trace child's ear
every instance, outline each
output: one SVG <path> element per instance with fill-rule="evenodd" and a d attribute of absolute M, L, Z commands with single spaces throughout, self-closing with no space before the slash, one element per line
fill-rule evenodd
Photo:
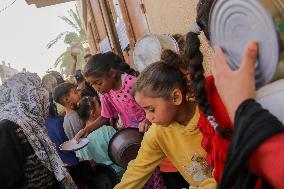
<path fill-rule="evenodd" d="M 90 115 L 92 115 L 89 117 L 96 118 L 100 116 L 100 112 L 99 112 L 95 109 L 94 109 L 90 111 Z"/>
<path fill-rule="evenodd" d="M 66 106 L 66 103 L 67 105 L 70 101 L 68 97 L 63 97 L 62 100 L 62 105 L 65 106 Z"/>
<path fill-rule="evenodd" d="M 93 117 L 95 114 L 96 113 L 95 110 L 91 109 L 93 110 L 90 110 L 89 115 L 90 113 L 90 117 Z"/>
<path fill-rule="evenodd" d="M 112 78 L 116 78 L 117 76 L 117 72 L 119 72 L 115 69 L 111 68 L 109 74 L 110 77 Z"/>
<path fill-rule="evenodd" d="M 177 88 L 173 90 L 171 94 L 172 103 L 175 105 L 180 105 L 182 102 L 183 98 L 182 93 L 180 89 Z"/>

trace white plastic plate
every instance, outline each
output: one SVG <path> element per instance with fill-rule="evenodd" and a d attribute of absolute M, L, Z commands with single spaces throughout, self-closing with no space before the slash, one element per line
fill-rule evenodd
<path fill-rule="evenodd" d="M 85 147 L 89 142 L 90 141 L 86 138 L 81 138 L 78 144 L 75 139 L 72 139 L 61 144 L 59 148 L 60 150 L 65 151 L 76 151 Z"/>

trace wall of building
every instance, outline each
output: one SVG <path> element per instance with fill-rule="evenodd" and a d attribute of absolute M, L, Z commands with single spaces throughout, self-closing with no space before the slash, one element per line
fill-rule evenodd
<path fill-rule="evenodd" d="M 189 30 L 190 26 L 195 22 L 196 11 L 196 7 L 198 0 L 148 0 L 127 0 L 123 2 L 125 2 L 128 9 L 128 13 L 131 21 L 134 18 L 136 25 L 132 23 L 130 24 L 137 29 L 137 20 L 135 20 L 135 16 L 133 16 L 131 10 L 140 10 L 140 3 L 144 2 L 146 21 L 147 19 L 147 28 L 149 25 L 149 29 L 151 33 L 161 34 L 165 33 L 172 34 L 178 33 L 182 34 L 186 34 Z M 85 16 L 85 24 L 87 32 L 88 38 L 90 43 L 90 38 L 94 38 L 96 34 L 100 37 L 99 41 L 94 39 L 92 40 L 100 47 L 106 34 L 106 32 L 104 24 L 106 24 L 104 19 L 97 20 L 103 15 L 96 15 L 101 11 L 97 10 L 100 6 L 98 4 L 99 0 L 88 0 L 91 4 L 91 6 L 86 3 L 88 1 L 80 1 L 88 7 L 83 11 Z M 210 65 L 212 53 L 212 50 L 203 34 L 201 34 L 201 50 L 204 55 L 204 65 L 206 74 L 210 74 Z M 88 27 L 89 15 L 90 14 L 86 13 L 88 8 L 92 8 L 94 15 L 94 20 L 89 20 L 95 23 L 96 27 L 92 35 L 89 35 L 93 32 L 88 31 Z M 90 44 L 91 48 L 95 50 Z"/>
<path fill-rule="evenodd" d="M 144 0 L 146 11 L 146 15 L 147 19 L 151 32 L 160 34 L 163 33 L 183 33 L 187 32 L 190 25 L 194 20 L 196 13 L 195 9 L 197 0 L 175 0 L 177 1 L 169 0 Z"/>
<path fill-rule="evenodd" d="M 196 7 L 198 0 L 174 0 L 176 1 L 170 0 L 144 0 L 146 11 L 146 15 L 151 34 L 152 33 L 163 34 L 163 33 L 174 34 L 176 33 L 185 34 L 189 31 L 190 26 L 195 22 L 196 11 Z M 204 66 L 207 74 L 210 73 L 210 66 L 209 64 L 211 60 L 212 51 L 204 35 L 202 33 L 201 37 L 202 45 L 201 49 L 205 57 L 204 58 L 205 62 Z"/>

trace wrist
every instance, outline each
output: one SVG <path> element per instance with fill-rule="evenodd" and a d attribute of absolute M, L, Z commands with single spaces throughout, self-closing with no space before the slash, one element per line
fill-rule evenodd
<path fill-rule="evenodd" d="M 254 101 L 254 97 L 251 95 L 245 95 L 248 97 L 243 97 L 234 99 L 230 99 L 230 104 L 227 104 L 227 110 L 232 121 L 236 120 L 235 119 L 235 117 L 238 111 L 239 107 L 243 105 L 244 102 L 253 101 Z"/>
<path fill-rule="evenodd" d="M 89 135 L 91 128 L 90 130 L 90 126 L 86 126 L 84 129 L 84 131 L 85 135 Z"/>

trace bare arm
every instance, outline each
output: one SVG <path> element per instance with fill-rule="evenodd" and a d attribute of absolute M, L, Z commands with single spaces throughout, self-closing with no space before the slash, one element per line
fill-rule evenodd
<path fill-rule="evenodd" d="M 70 75 L 74 75 L 76 70 L 77 62 L 77 55 L 71 53 L 71 54 L 73 61 L 70 72 Z"/>
<path fill-rule="evenodd" d="M 95 120 L 95 121 L 87 125 L 86 126 L 84 129 L 82 129 L 77 133 L 75 137 L 76 141 L 78 141 L 83 137 L 87 137 L 89 134 L 90 133 L 95 130 L 106 124 L 109 120 L 110 119 L 100 116 Z"/>

